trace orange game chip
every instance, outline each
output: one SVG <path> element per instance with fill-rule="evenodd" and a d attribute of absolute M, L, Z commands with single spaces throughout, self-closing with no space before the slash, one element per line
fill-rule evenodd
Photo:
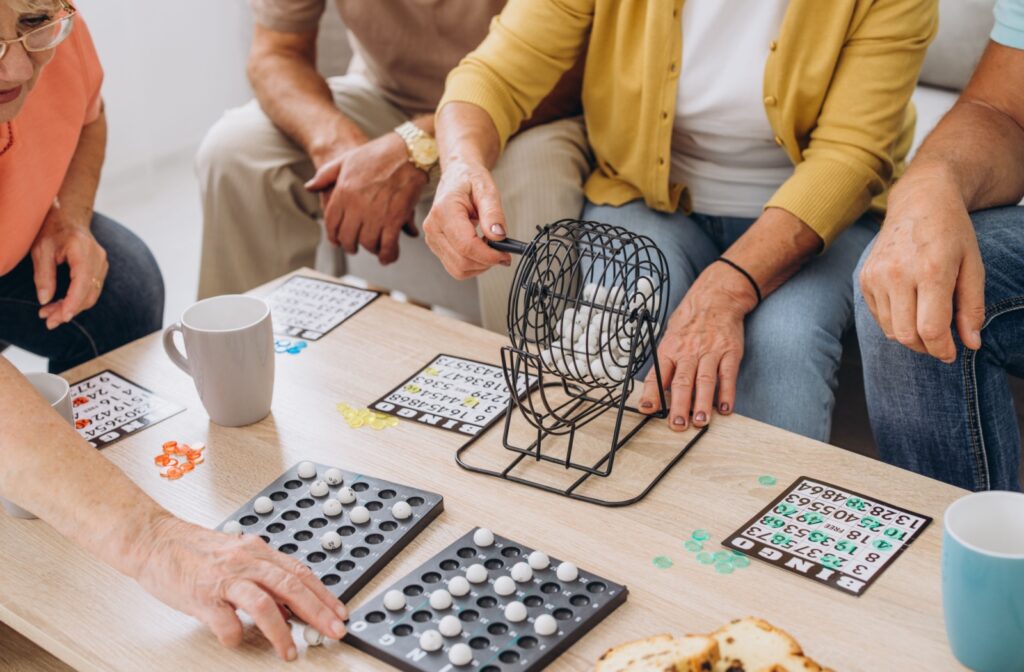
<path fill-rule="evenodd" d="M 180 478 L 184 474 L 178 467 L 172 467 L 162 474 L 164 476 L 170 480 L 176 480 Z"/>
<path fill-rule="evenodd" d="M 182 473 L 187 473 L 191 471 L 195 468 L 194 464 L 190 462 L 186 462 L 181 464 L 179 468 Z"/>
<path fill-rule="evenodd" d="M 167 466 L 171 458 L 166 454 L 161 454 L 157 455 L 154 459 L 155 464 L 162 467 Z"/>
<path fill-rule="evenodd" d="M 205 462 L 205 458 L 200 457 L 199 459 L 194 460 L 190 460 L 190 463 L 195 466 L 197 466 Z"/>
<path fill-rule="evenodd" d="M 91 424 L 91 420 L 86 418 L 82 418 L 75 421 L 75 425 L 76 429 L 83 429 Z"/>
<path fill-rule="evenodd" d="M 190 450 L 186 453 L 186 457 L 190 462 L 194 462 L 202 457 L 202 453 L 200 451 Z"/>

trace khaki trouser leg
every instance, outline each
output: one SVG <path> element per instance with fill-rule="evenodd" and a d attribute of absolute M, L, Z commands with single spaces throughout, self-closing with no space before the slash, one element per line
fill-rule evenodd
<path fill-rule="evenodd" d="M 591 171 L 591 156 L 582 117 L 557 121 L 530 129 L 512 138 L 493 172 L 500 193 L 508 227 L 508 237 L 529 242 L 536 234 L 537 227 L 565 218 L 578 218 L 583 208 L 583 185 Z M 513 258 L 513 267 L 496 266 L 478 278 L 482 323 L 485 328 L 501 333 L 507 333 L 506 317 L 508 296 L 514 277 L 517 259 Z"/>
<path fill-rule="evenodd" d="M 277 129 L 254 100 L 243 107 L 228 111 L 209 131 L 195 159 L 202 197 L 204 225 L 199 297 L 243 292 L 302 266 L 317 266 L 317 249 L 323 238 L 318 195 L 307 192 L 302 185 L 314 175 L 313 164 L 303 150 Z M 407 116 L 382 98 L 378 92 L 361 77 L 346 76 L 328 79 L 337 106 L 370 137 L 377 137 L 405 121 Z M 329 248 L 327 255 L 336 265 L 341 256 L 337 248 Z"/>

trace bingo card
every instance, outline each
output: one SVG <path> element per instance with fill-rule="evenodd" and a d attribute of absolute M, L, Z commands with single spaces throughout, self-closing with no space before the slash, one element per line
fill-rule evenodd
<path fill-rule="evenodd" d="M 873 583 L 931 522 L 930 518 L 842 488 L 807 477 L 800 477 L 767 507 L 724 542 L 725 546 L 858 597 Z"/>
<path fill-rule="evenodd" d="M 162 399 L 147 389 L 128 380 L 109 369 L 71 385 L 70 390 L 76 431 L 95 448 L 100 449 L 118 441 L 128 435 L 137 432 L 183 411 L 183 407 Z"/>
<path fill-rule="evenodd" d="M 412 420 L 464 435 L 476 436 L 487 429 L 505 413 L 509 403 L 508 386 L 501 367 L 467 359 L 441 354 L 419 372 L 381 399 L 371 405 L 372 409 L 408 420 Z M 522 396 L 526 391 L 526 384 L 521 384 L 516 396 Z"/>
<path fill-rule="evenodd" d="M 340 283 L 303 276 L 294 276 L 275 289 L 267 299 L 271 307 L 274 331 L 279 334 L 312 341 L 320 339 L 379 296 L 377 292 L 356 288 Z"/>

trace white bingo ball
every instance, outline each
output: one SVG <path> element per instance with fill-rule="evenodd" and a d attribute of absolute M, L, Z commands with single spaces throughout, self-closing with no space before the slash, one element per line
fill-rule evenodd
<path fill-rule="evenodd" d="M 506 619 L 511 622 L 516 623 L 524 621 L 527 617 L 527 607 L 521 601 L 514 601 L 505 606 L 504 613 Z"/>
<path fill-rule="evenodd" d="M 402 520 L 409 518 L 412 514 L 412 508 L 408 502 L 404 501 L 398 501 L 392 506 L 391 511 L 392 515 L 395 519 Z"/>
<path fill-rule="evenodd" d="M 303 638 L 309 646 L 319 646 L 323 644 L 324 640 L 324 636 L 312 627 L 308 625 L 303 625 Z"/>
<path fill-rule="evenodd" d="M 533 571 L 527 562 L 517 562 L 512 568 L 510 572 L 512 579 L 520 583 L 530 581 L 533 577 Z"/>
<path fill-rule="evenodd" d="M 502 576 L 494 581 L 494 592 L 501 596 L 507 596 L 513 594 L 516 590 L 515 582 L 510 576 Z"/>
<path fill-rule="evenodd" d="M 494 535 L 488 528 L 478 528 L 474 533 L 473 540 L 476 545 L 482 547 L 490 547 L 494 542 Z"/>
<path fill-rule="evenodd" d="M 305 479 L 311 479 L 316 477 L 316 467 L 314 463 L 308 461 L 304 461 L 299 464 L 297 468 L 298 477 Z"/>
<path fill-rule="evenodd" d="M 558 628 L 556 620 L 551 614 L 544 614 L 537 617 L 534 624 L 534 629 L 537 634 L 543 636 L 549 636 L 555 634 Z"/>
<path fill-rule="evenodd" d="M 344 487 L 338 490 L 337 497 L 342 504 L 349 504 L 356 501 L 356 493 L 349 487 Z"/>
<path fill-rule="evenodd" d="M 456 576 L 448 581 L 448 590 L 452 596 L 460 597 L 464 596 L 470 592 L 470 585 L 468 580 L 462 576 Z"/>
<path fill-rule="evenodd" d="M 355 524 L 359 524 L 359 525 L 367 523 L 370 519 L 370 512 L 365 506 L 356 506 L 351 511 L 349 515 L 350 520 Z"/>
<path fill-rule="evenodd" d="M 570 582 L 575 581 L 578 577 L 578 569 L 572 562 L 562 562 L 558 567 L 556 571 L 557 578 L 561 581 L 566 582 Z"/>
<path fill-rule="evenodd" d="M 461 622 L 457 616 L 452 615 L 448 615 L 443 617 L 439 624 L 438 629 L 444 637 L 455 637 L 461 634 L 462 630 Z"/>
<path fill-rule="evenodd" d="M 310 487 L 310 494 L 314 497 L 325 497 L 329 492 L 329 487 L 325 480 L 315 480 Z"/>
<path fill-rule="evenodd" d="M 401 590 L 388 590 L 383 599 L 383 603 L 385 608 L 390 611 L 398 611 L 404 609 L 406 605 L 406 599 Z"/>
<path fill-rule="evenodd" d="M 543 570 L 548 568 L 550 564 L 550 559 L 543 551 L 535 550 L 529 555 L 528 562 L 530 567 L 535 570 Z"/>
<path fill-rule="evenodd" d="M 266 514 L 272 512 L 274 508 L 274 504 L 270 498 L 265 496 L 261 496 L 256 499 L 253 504 L 253 509 L 256 514 Z"/>
<path fill-rule="evenodd" d="M 323 514 L 329 517 L 336 517 L 342 513 L 342 503 L 336 499 L 327 499 L 323 505 Z"/>
<path fill-rule="evenodd" d="M 419 646 L 423 651 L 430 652 L 434 652 L 440 650 L 443 645 L 443 639 L 441 635 L 437 630 L 432 629 L 424 632 L 420 635 L 419 642 Z"/>
<path fill-rule="evenodd" d="M 592 301 L 595 296 L 597 291 L 597 287 L 596 283 L 591 282 L 586 284 L 583 289 L 582 294 L 583 300 L 588 301 Z"/>
<path fill-rule="evenodd" d="M 321 545 L 324 550 L 336 550 L 342 547 L 342 537 L 336 531 L 331 531 L 324 534 L 321 538 Z"/>
<path fill-rule="evenodd" d="M 330 468 L 324 472 L 324 480 L 331 486 L 341 485 L 344 480 L 343 472 L 339 469 L 335 468 Z"/>
<path fill-rule="evenodd" d="M 488 571 L 482 564 L 476 563 L 467 568 L 466 577 L 469 582 L 475 584 L 479 584 L 485 582 L 488 577 Z"/>
<path fill-rule="evenodd" d="M 445 610 L 451 607 L 452 603 L 452 596 L 446 589 L 437 589 L 430 594 L 429 602 L 431 607 L 436 610 Z"/>
<path fill-rule="evenodd" d="M 449 660 L 452 665 L 461 667 L 471 663 L 473 655 L 469 645 L 462 643 L 457 644 L 453 645 L 449 651 Z"/>
<path fill-rule="evenodd" d="M 241 535 L 243 533 L 243 529 L 241 525 L 238 521 L 232 520 L 224 524 L 222 531 L 226 534 L 237 536 Z"/>

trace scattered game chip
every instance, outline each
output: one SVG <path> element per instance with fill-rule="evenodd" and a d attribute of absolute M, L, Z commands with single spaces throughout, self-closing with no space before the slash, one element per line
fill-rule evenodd
<path fill-rule="evenodd" d="M 654 566 L 660 569 L 665 569 L 669 568 L 673 566 L 673 561 L 666 556 L 661 555 L 653 558 L 653 562 Z"/>
<path fill-rule="evenodd" d="M 377 431 L 394 427 L 399 424 L 398 418 L 391 415 L 377 412 L 367 408 L 356 408 L 344 402 L 340 402 L 336 407 L 351 428 L 356 429 L 364 427 L 369 427 Z"/>
<path fill-rule="evenodd" d="M 758 483 L 763 486 L 773 486 L 777 483 L 777 479 L 770 475 L 761 475 L 758 479 Z"/>
<path fill-rule="evenodd" d="M 288 354 L 295 355 L 299 354 L 308 347 L 308 343 L 304 341 L 293 341 L 285 339 L 279 339 L 274 341 L 274 348 L 276 353 L 281 354 L 287 353 Z"/>
<path fill-rule="evenodd" d="M 205 461 L 203 454 L 206 447 L 204 443 L 186 444 L 171 440 L 163 443 L 161 447 L 161 452 L 154 457 L 154 463 L 159 467 L 166 469 L 159 475 L 170 480 L 177 480 L 193 470 Z"/>
<path fill-rule="evenodd" d="M 707 531 L 702 529 L 692 531 L 691 538 L 695 541 L 702 542 L 706 541 L 710 539 L 710 535 Z"/>
<path fill-rule="evenodd" d="M 703 543 L 695 541 L 691 539 L 684 542 L 684 548 L 689 552 L 695 553 L 699 552 L 703 550 Z"/>

